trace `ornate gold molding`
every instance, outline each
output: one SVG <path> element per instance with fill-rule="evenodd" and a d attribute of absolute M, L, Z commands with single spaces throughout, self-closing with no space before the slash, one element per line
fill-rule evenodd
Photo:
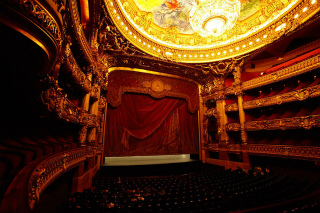
<path fill-rule="evenodd" d="M 253 15 L 253 18 L 249 18 L 238 22 L 236 26 L 230 31 L 219 37 L 210 37 L 204 38 L 195 33 L 191 35 L 183 34 L 179 33 L 177 28 L 173 26 L 166 29 L 156 26 L 152 22 L 152 13 L 141 11 L 129 0 L 105 0 L 105 4 L 114 23 L 125 37 L 137 47 L 150 54 L 159 57 L 170 56 L 171 60 L 187 62 L 191 63 L 216 61 L 241 55 L 261 47 L 277 39 L 281 36 L 290 32 L 310 18 L 313 14 L 319 10 L 319 1 L 311 2 L 310 0 L 274 1 L 264 0 L 260 2 L 259 11 Z M 309 10 L 303 10 L 306 6 Z"/>
<path fill-rule="evenodd" d="M 277 119 L 271 120 L 253 121 L 245 122 L 245 130 L 248 131 L 256 131 L 264 129 L 265 130 L 275 130 L 282 129 L 280 130 L 291 129 L 297 129 L 299 128 L 310 129 L 313 127 L 319 127 L 320 125 L 320 115 L 313 115 L 311 116 L 296 117 L 290 118 Z"/>
<path fill-rule="evenodd" d="M 84 56 L 84 58 L 89 65 L 94 64 L 95 60 L 93 56 L 92 52 L 84 33 L 81 23 L 80 19 L 76 0 L 68 0 L 69 4 L 68 6 L 69 8 L 69 13 L 71 23 L 68 23 L 68 20 L 65 21 L 67 25 L 71 30 L 73 34 L 73 36 L 77 42 L 76 42 Z"/>
<path fill-rule="evenodd" d="M 132 71 L 136 71 L 136 69 L 128 68 L 122 70 L 122 68 L 113 69 L 109 76 L 107 99 L 107 102 L 115 107 L 120 105 L 122 95 L 126 92 L 140 93 L 145 94 L 150 94 L 153 98 L 174 97 L 185 99 L 188 103 L 188 108 L 190 112 L 195 113 L 199 108 L 199 97 L 198 84 L 196 84 L 191 80 L 185 81 L 185 79 L 180 77 L 175 76 L 175 80 L 170 75 L 166 74 L 154 76 L 152 71 L 148 71 L 128 72 L 128 70 Z M 118 75 L 113 71 L 117 71 Z M 152 88 L 152 83 L 154 85 Z"/>
<path fill-rule="evenodd" d="M 56 113 L 59 118 L 76 123 L 77 123 L 91 127 L 95 127 L 100 125 L 100 117 L 94 115 L 82 110 L 71 102 L 61 88 L 60 89 L 55 81 L 51 78 L 50 79 L 49 77 L 48 82 L 49 87 L 45 90 L 42 92 L 41 97 L 43 103 L 47 106 L 48 110 Z"/>
<path fill-rule="evenodd" d="M 233 103 L 235 104 L 230 104 L 225 106 L 226 112 L 234 111 L 238 111 L 239 110 L 238 105 L 237 103 Z M 244 101 L 243 103 L 245 103 Z"/>
<path fill-rule="evenodd" d="M 240 144 L 228 144 L 226 148 L 223 149 L 224 150 L 230 152 L 240 152 L 242 151 L 241 146 Z M 218 151 L 222 150 L 222 148 L 220 148 L 218 143 L 209 143 L 211 144 L 207 144 L 207 146 L 203 148 L 206 149 L 210 151 Z"/>
<path fill-rule="evenodd" d="M 241 152 L 242 151 L 241 146 L 240 144 L 229 144 L 227 148 L 228 150 L 228 152 Z"/>
<path fill-rule="evenodd" d="M 33 170 L 29 179 L 28 190 L 28 203 L 32 211 L 35 205 L 39 200 L 39 198 L 43 191 L 55 180 L 63 174 L 69 170 L 77 166 L 81 163 L 85 161 L 89 157 L 93 157 L 96 155 L 96 151 L 94 147 L 84 147 L 86 148 L 81 148 L 65 151 L 61 153 L 56 154 L 46 158 L 39 163 Z"/>
<path fill-rule="evenodd" d="M 319 97 L 320 95 L 320 85 L 315 85 L 317 86 L 314 86 L 298 90 L 285 93 L 265 98 L 258 99 L 249 101 L 243 102 L 243 105 L 244 109 L 249 109 L 274 105 L 279 105 L 283 103 L 287 103 L 297 101 L 301 101 L 305 100 L 309 98 Z"/>
<path fill-rule="evenodd" d="M 315 69 L 320 67 L 320 55 L 317 55 L 310 58 L 293 65 L 272 73 L 247 81 L 243 82 L 242 84 L 242 88 L 243 90 L 247 90 L 265 85 L 278 81 L 282 80 L 311 71 Z"/>
<path fill-rule="evenodd" d="M 189 78 L 187 78 L 180 76 L 166 73 L 162 73 L 150 70 L 134 68 L 124 67 L 111 67 L 113 68 L 109 68 L 108 71 L 110 73 L 112 72 L 121 70 L 128 71 L 143 73 L 155 75 L 168 77 L 170 78 L 174 78 L 183 80 L 191 82 L 198 85 L 199 87 L 199 83 Z"/>
<path fill-rule="evenodd" d="M 310 160 L 319 160 L 320 158 L 320 147 L 304 146 L 298 146 L 278 145 L 256 144 L 248 144 L 247 146 L 247 150 L 248 154 L 255 155 L 260 155 L 283 157 L 303 159 Z M 242 152 L 242 148 L 240 144 L 228 144 L 226 148 L 228 152 Z M 205 147 L 202 148 L 206 150 L 218 152 L 221 149 L 217 143 L 211 143 L 213 144 L 209 144 Z"/>
<path fill-rule="evenodd" d="M 90 94 L 90 98 L 91 96 L 94 100 L 98 100 L 100 96 L 100 86 L 96 83 L 94 83 L 91 88 Z"/>
<path fill-rule="evenodd" d="M 170 84 L 166 84 L 162 81 L 159 79 L 154 79 L 154 80 L 150 82 L 151 81 L 146 81 L 142 82 L 143 87 L 148 88 L 150 88 L 153 92 L 157 93 L 161 93 L 165 91 L 169 91 L 172 90 L 172 86 Z"/>
<path fill-rule="evenodd" d="M 285 61 L 287 61 L 293 58 L 311 51 L 316 49 L 319 48 L 320 48 L 320 41 L 319 39 L 317 40 L 312 42 L 305 45 L 301 47 L 299 47 L 291 51 L 285 53 L 282 60 Z M 275 58 L 270 58 L 266 59 L 258 60 L 253 61 L 256 67 L 265 65 L 270 64 L 271 67 L 273 63 L 274 64 L 278 64 L 279 62 L 279 58 L 277 58 L 273 57 Z"/>
<path fill-rule="evenodd" d="M 269 145 L 252 144 L 248 145 L 248 153 L 251 154 L 266 155 L 284 157 L 296 158 L 311 159 L 320 159 L 320 147 L 302 146 L 297 146 L 277 145 Z"/>
<path fill-rule="evenodd" d="M 67 71 L 71 72 L 72 78 L 78 86 L 79 84 L 80 86 L 80 87 L 85 93 L 89 93 L 91 90 L 91 82 L 87 77 L 79 66 L 74 57 L 71 51 L 71 49 L 68 54 L 68 56 L 65 63 L 67 70 Z"/>
<path fill-rule="evenodd" d="M 227 123 L 226 126 L 226 130 L 229 131 L 240 131 L 241 129 L 240 123 Z"/>
<path fill-rule="evenodd" d="M 57 42 L 59 46 L 61 46 L 62 38 L 62 33 L 60 28 L 59 25 L 55 19 L 50 13 L 42 4 L 35 0 L 20 0 L 19 2 L 21 9 L 27 13 L 29 15 L 30 15 L 47 30 L 48 30 L 53 37 L 54 37 Z"/>

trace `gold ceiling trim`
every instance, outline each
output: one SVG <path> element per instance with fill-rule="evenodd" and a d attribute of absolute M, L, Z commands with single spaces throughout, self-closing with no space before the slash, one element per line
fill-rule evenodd
<path fill-rule="evenodd" d="M 258 12 L 243 21 L 239 21 L 235 28 L 221 37 L 219 42 L 211 37 L 204 38 L 197 34 L 187 35 L 178 33 L 176 28 L 173 27 L 165 29 L 159 27 L 152 23 L 152 14 L 139 11 L 136 6 L 132 7 L 130 0 L 104 0 L 110 15 L 115 24 L 122 34 L 132 43 L 140 49 L 154 56 L 180 62 L 193 63 L 210 62 L 238 56 L 250 52 L 274 41 L 281 36 L 290 32 L 306 21 L 314 14 L 320 10 L 320 0 L 283 0 L 279 1 L 265 0 L 261 0 L 263 4 Z M 184 44 L 179 46 L 174 43 L 183 41 L 189 41 L 189 45 Z M 156 36 L 163 38 L 160 40 L 151 36 L 155 32 Z M 232 35 L 239 35 L 236 40 Z M 254 27 L 259 25 L 261 28 Z"/>
<path fill-rule="evenodd" d="M 130 71 L 143 73 L 155 75 L 167 77 L 171 78 L 175 78 L 183 80 L 188 81 L 197 85 L 197 86 L 201 85 L 199 83 L 191 79 L 176 75 L 164 73 L 142 69 L 135 68 L 123 67 L 111 67 L 113 68 L 109 68 L 108 71 L 110 73 L 116 71 Z"/>

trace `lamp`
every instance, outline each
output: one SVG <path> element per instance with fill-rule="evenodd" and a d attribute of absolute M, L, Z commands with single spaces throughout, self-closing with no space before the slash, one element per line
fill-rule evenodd
<path fill-rule="evenodd" d="M 203 37 L 214 36 L 220 36 L 225 32 L 233 28 L 237 20 L 240 15 L 240 10 L 241 4 L 239 0 L 199 0 L 197 5 L 193 7 L 190 12 L 190 22 L 191 26 L 195 32 L 199 33 L 199 35 Z"/>

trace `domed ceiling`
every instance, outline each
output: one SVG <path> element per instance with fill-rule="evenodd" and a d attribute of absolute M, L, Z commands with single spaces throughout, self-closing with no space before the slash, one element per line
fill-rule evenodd
<path fill-rule="evenodd" d="M 179 62 L 194 63 L 210 62 L 235 57 L 248 53 L 277 39 L 282 35 L 288 33 L 307 20 L 320 9 L 320 0 L 203 0 L 105 0 L 109 13 L 115 24 L 120 31 L 129 41 L 142 50 L 154 56 Z"/>

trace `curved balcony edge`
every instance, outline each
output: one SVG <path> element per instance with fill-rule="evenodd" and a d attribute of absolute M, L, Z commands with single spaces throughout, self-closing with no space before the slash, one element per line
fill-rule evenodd
<path fill-rule="evenodd" d="M 68 171 L 78 166 L 89 158 L 93 157 L 97 155 L 95 147 L 84 147 L 65 151 L 64 152 L 41 157 L 27 165 L 24 169 L 19 172 L 11 183 L 3 199 L 0 207 L 0 211 L 4 213 L 14 212 L 19 213 L 31 212 L 38 201 L 41 194 L 52 182 Z"/>

